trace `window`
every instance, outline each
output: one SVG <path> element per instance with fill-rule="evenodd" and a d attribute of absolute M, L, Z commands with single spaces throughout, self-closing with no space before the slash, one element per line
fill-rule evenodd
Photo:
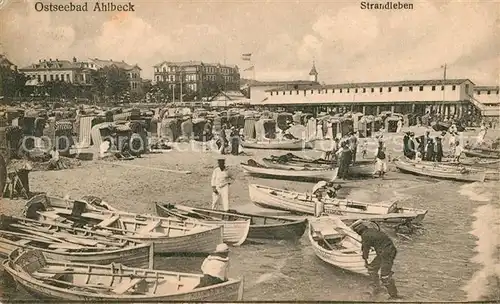
<path fill-rule="evenodd" d="M 488 90 L 487 93 L 487 95 L 490 95 L 491 93 L 492 92 Z"/>
<path fill-rule="evenodd" d="M 163 68 L 163 72 L 166 72 L 166 68 L 164 66 Z"/>
<path fill-rule="evenodd" d="M 391 87 L 388 87 L 388 92 L 391 92 Z"/>
<path fill-rule="evenodd" d="M 420 86 L 419 89 L 419 91 L 423 91 L 424 87 L 422 86 Z"/>
<path fill-rule="evenodd" d="M 44 82 L 47 82 L 47 75 L 43 75 Z"/>
<path fill-rule="evenodd" d="M 403 87 L 400 86 L 398 89 L 399 92 L 402 92 L 403 91 Z"/>
<path fill-rule="evenodd" d="M 38 82 L 41 82 L 41 76 L 39 75 L 37 75 L 37 78 Z"/>
<path fill-rule="evenodd" d="M 313 94 L 314 94 L 313 90 L 311 90 L 310 93 Z"/>
<path fill-rule="evenodd" d="M 371 88 L 371 92 L 373 93 L 374 92 L 374 88 Z"/>
<path fill-rule="evenodd" d="M 341 93 L 342 93 L 342 88 L 338 91 Z"/>
<path fill-rule="evenodd" d="M 381 92 L 383 92 L 383 88 L 381 87 L 379 90 L 379 92 L 383 93 Z"/>
<path fill-rule="evenodd" d="M 363 93 L 366 93 L 366 88 L 363 88 Z"/>
<path fill-rule="evenodd" d="M 469 92 L 469 84 L 466 84 L 465 87 L 466 92 Z"/>
<path fill-rule="evenodd" d="M 273 92 L 271 90 L 270 95 L 273 96 Z"/>
<path fill-rule="evenodd" d="M 296 95 L 300 94 L 299 93 L 298 89 L 297 91 L 296 89 Z"/>
<path fill-rule="evenodd" d="M 282 95 L 285 95 L 285 91 L 284 90 Z"/>
<path fill-rule="evenodd" d="M 347 92 L 348 93 L 350 93 L 350 89 L 348 87 Z"/>
<path fill-rule="evenodd" d="M 358 93 L 358 89 L 356 87 L 355 92 L 356 93 Z"/>
<path fill-rule="evenodd" d="M 437 86 L 432 86 L 431 90 L 434 91 L 435 91 L 436 87 Z"/>
<path fill-rule="evenodd" d="M 410 93 L 411 92 L 413 91 L 413 87 L 411 85 L 409 88 Z"/>
<path fill-rule="evenodd" d="M 160 80 L 160 76 L 157 76 L 156 79 L 159 83 Z"/>
<path fill-rule="evenodd" d="M 477 95 L 481 95 L 481 91 L 477 91 Z"/>
<path fill-rule="evenodd" d="M 444 91 L 444 86 L 441 86 L 441 91 Z"/>
<path fill-rule="evenodd" d="M 453 85 L 452 88 L 453 91 L 456 90 L 456 85 Z"/>
<path fill-rule="evenodd" d="M 54 75 L 51 74 L 50 77 L 50 81 L 53 81 L 54 79 Z"/>
<path fill-rule="evenodd" d="M 289 95 L 292 95 L 292 91 L 289 91 Z"/>
<path fill-rule="evenodd" d="M 320 88 L 319 90 L 318 88 L 318 94 L 321 94 L 322 93 Z"/>
<path fill-rule="evenodd" d="M 306 95 L 306 90 L 303 91 L 304 95 L 305 97 Z"/>

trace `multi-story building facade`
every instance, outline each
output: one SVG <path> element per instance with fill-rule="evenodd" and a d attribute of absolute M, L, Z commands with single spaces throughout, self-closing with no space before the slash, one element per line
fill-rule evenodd
<path fill-rule="evenodd" d="M 206 63 L 199 61 L 175 62 L 165 61 L 154 66 L 154 81 L 157 83 L 166 83 L 173 89 L 182 83 L 183 89 L 203 97 L 204 88 L 216 85 L 221 86 L 222 90 L 239 90 L 240 76 L 238 67 L 234 65 L 224 65 L 217 63 Z"/>
<path fill-rule="evenodd" d="M 115 66 L 126 71 L 129 77 L 130 89 L 131 92 L 139 93 L 142 92 L 142 82 L 141 73 L 142 69 L 136 64 L 135 65 L 131 65 L 123 61 L 103 60 L 96 58 L 91 58 L 86 62 L 81 63 L 88 68 L 96 70 L 100 68 Z"/>
<path fill-rule="evenodd" d="M 63 81 L 78 85 L 92 85 L 91 71 L 108 66 L 115 66 L 123 69 L 127 72 L 129 79 L 131 92 L 141 92 L 142 85 L 141 70 L 137 65 L 133 66 L 123 62 L 100 60 L 96 58 L 83 61 L 79 61 L 74 57 L 72 61 L 55 59 L 41 60 L 38 62 L 20 69 L 18 70 L 30 78 L 30 82 L 33 86 L 34 82 L 40 85 L 46 82 L 53 81 Z"/>
<path fill-rule="evenodd" d="M 39 62 L 19 69 L 19 72 L 23 73 L 31 79 L 40 84 L 51 81 L 63 81 L 80 85 L 91 85 L 90 69 L 84 66 L 82 62 L 78 62 L 74 57 L 72 61 L 55 59 L 43 60 L 39 60 Z"/>

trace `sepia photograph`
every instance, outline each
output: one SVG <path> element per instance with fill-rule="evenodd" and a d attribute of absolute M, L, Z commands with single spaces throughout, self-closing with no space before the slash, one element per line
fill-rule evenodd
<path fill-rule="evenodd" d="M 61 303 L 102 301 L 119 303 L 256 302 L 500 302 L 500 0 L 319 1 L 315 0 L 115 0 L 0 0 L 0 303 Z"/>

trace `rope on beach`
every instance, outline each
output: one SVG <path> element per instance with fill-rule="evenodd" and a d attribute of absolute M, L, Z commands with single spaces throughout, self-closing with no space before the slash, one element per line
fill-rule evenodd
<path fill-rule="evenodd" d="M 113 162 L 98 161 L 96 162 L 100 164 L 115 165 L 119 166 L 132 167 L 137 168 L 144 169 L 144 168 L 157 171 L 173 173 L 186 174 L 191 174 L 192 172 L 190 171 L 176 170 L 160 168 L 150 167 L 146 166 L 142 166 L 127 164 L 115 162 Z"/>

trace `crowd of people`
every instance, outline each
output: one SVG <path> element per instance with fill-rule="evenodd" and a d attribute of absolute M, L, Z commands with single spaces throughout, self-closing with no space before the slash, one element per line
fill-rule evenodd
<path fill-rule="evenodd" d="M 445 137 L 448 136 L 449 155 L 451 156 L 454 162 L 460 162 L 460 158 L 465 148 L 477 147 L 483 145 L 488 128 L 484 122 L 482 124 L 475 143 L 471 145 L 468 141 L 464 144 L 460 139 L 461 135 L 457 130 L 456 125 L 452 124 L 448 131 L 444 131 L 439 135 L 432 137 L 430 135 L 430 131 L 426 131 L 423 135 L 416 137 L 414 132 L 406 132 L 403 138 L 403 152 L 404 156 L 418 162 L 423 161 L 442 162 L 443 158 L 445 155 L 443 145 Z"/>

